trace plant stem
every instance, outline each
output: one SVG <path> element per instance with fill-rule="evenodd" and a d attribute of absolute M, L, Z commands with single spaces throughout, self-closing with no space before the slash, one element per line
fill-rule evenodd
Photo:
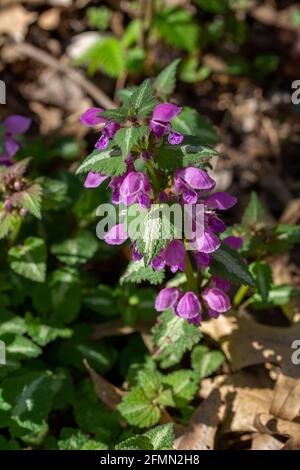
<path fill-rule="evenodd" d="M 151 160 L 147 160 L 149 161 L 146 161 L 146 167 L 155 190 L 155 191 L 159 192 L 160 190 L 160 185 L 154 168 L 153 163 Z"/>
<path fill-rule="evenodd" d="M 246 294 L 248 291 L 249 287 L 245 285 L 241 285 L 241 286 L 237 292 L 235 296 L 233 301 L 233 305 L 234 307 L 238 307 L 244 298 Z"/>
<path fill-rule="evenodd" d="M 195 278 L 193 269 L 188 252 L 186 255 L 186 265 L 185 272 L 187 280 L 187 284 L 189 289 L 196 292 L 198 291 L 197 279 Z"/>

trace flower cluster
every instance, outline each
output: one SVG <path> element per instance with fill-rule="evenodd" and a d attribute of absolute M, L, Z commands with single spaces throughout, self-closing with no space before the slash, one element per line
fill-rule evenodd
<path fill-rule="evenodd" d="M 155 307 L 158 312 L 171 308 L 175 314 L 195 324 L 200 324 L 204 311 L 213 319 L 229 310 L 231 305 L 228 293 L 231 288 L 230 282 L 215 275 L 200 281 L 200 274 L 209 268 L 212 262 L 213 253 L 219 249 L 221 244 L 220 236 L 227 228 L 219 213 L 236 205 L 236 198 L 225 192 L 213 192 L 216 183 L 203 167 L 188 165 L 175 171 L 162 171 L 156 161 L 157 149 L 164 145 L 180 147 L 186 137 L 172 128 L 172 120 L 181 113 L 181 108 L 171 103 L 160 103 L 153 107 L 151 115 L 147 119 L 143 118 L 142 124 L 148 127 L 143 143 L 131 149 L 125 159 L 126 169 L 121 176 L 112 176 L 94 170 L 89 171 L 84 184 L 86 188 L 94 188 L 107 181 L 112 193 L 112 203 L 128 206 L 138 204 L 142 210 L 147 210 L 155 203 L 177 203 L 182 206 L 188 204 L 193 206 L 192 225 L 196 225 L 197 206 L 201 204 L 204 220 L 204 228 L 199 236 L 192 241 L 192 249 L 186 247 L 187 240 L 183 237 L 167 240 L 165 244 L 152 258 L 150 263 L 154 271 L 160 272 L 168 267 L 173 274 L 179 271 L 186 272 L 187 282 L 183 289 L 176 287 L 165 287 L 159 293 L 155 302 Z M 101 134 L 95 145 L 96 149 L 105 150 L 116 135 L 122 128 L 122 124 L 102 116 L 102 108 L 91 108 L 81 116 L 81 122 L 87 126 L 100 126 Z M 119 245 L 129 238 L 123 224 L 118 224 L 109 230 L 105 237 L 105 243 Z M 132 262 L 142 261 L 144 253 L 138 249 L 136 242 L 132 240 Z M 233 236 L 224 237 L 224 243 L 235 249 L 241 246 L 242 240 Z M 144 160 L 146 171 L 138 171 L 135 166 L 136 159 Z M 127 120 L 123 127 L 137 124 Z M 187 274 L 187 268 L 192 271 L 192 276 Z"/>
<path fill-rule="evenodd" d="M 2 125 L 3 127 L 2 133 L 3 135 L 3 149 L 0 155 L 0 165 L 10 166 L 13 162 L 12 161 L 13 156 L 17 153 L 21 146 L 18 140 L 18 136 L 24 134 L 29 128 L 31 124 L 31 119 L 18 115 L 11 115 L 4 120 Z"/>

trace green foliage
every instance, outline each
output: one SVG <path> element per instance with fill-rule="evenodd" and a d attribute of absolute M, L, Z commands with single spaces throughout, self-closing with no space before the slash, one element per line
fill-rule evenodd
<path fill-rule="evenodd" d="M 8 259 L 11 268 L 20 275 L 33 281 L 40 282 L 44 282 L 46 274 L 46 259 L 47 255 L 45 242 L 41 238 L 33 237 L 28 237 L 22 246 L 16 246 L 11 248 L 8 253 L 9 257 Z"/>
<path fill-rule="evenodd" d="M 162 283 L 164 278 L 164 271 L 156 271 L 150 266 L 145 266 L 144 260 L 134 262 L 130 262 L 126 270 L 120 279 L 121 285 L 125 283 L 132 283 L 139 284 L 143 282 L 148 281 L 149 283 L 154 285 Z"/>
<path fill-rule="evenodd" d="M 159 96 L 163 98 L 171 95 L 174 91 L 176 83 L 176 74 L 178 66 L 180 62 L 180 59 L 176 59 L 164 69 L 160 73 L 155 80 L 153 85 L 156 92 Z"/>
<path fill-rule="evenodd" d="M 115 143 L 119 146 L 122 152 L 123 158 L 126 158 L 132 149 L 144 138 L 148 131 L 148 126 L 130 126 L 132 127 L 122 128 L 118 130 L 114 138 Z"/>
<path fill-rule="evenodd" d="M 218 368 L 225 362 L 225 358 L 222 352 L 216 350 L 211 352 L 206 346 L 202 345 L 198 345 L 193 349 L 191 357 L 191 363 L 198 380 L 206 377 L 211 375 L 218 370 Z"/>
<path fill-rule="evenodd" d="M 164 424 L 166 425 L 157 426 L 147 432 L 143 434 L 134 436 L 123 441 L 115 446 L 115 450 L 170 450 L 173 448 L 174 434 L 172 424 Z"/>
<path fill-rule="evenodd" d="M 155 356 L 160 362 L 161 368 L 166 368 L 178 363 L 179 363 L 184 353 L 190 350 L 194 345 L 200 341 L 202 335 L 199 329 L 194 325 L 190 324 L 183 319 L 174 315 L 172 311 L 167 311 L 160 315 L 159 319 L 153 329 L 153 341 L 156 349 Z"/>
<path fill-rule="evenodd" d="M 237 251 L 225 244 L 223 244 L 217 251 L 213 253 L 213 262 L 211 268 L 211 272 L 222 278 L 227 279 L 233 282 L 238 284 L 242 283 L 247 284 L 251 286 L 255 285 L 247 264 Z"/>
<path fill-rule="evenodd" d="M 126 171 L 126 166 L 121 156 L 116 156 L 120 153 L 114 149 L 107 149 L 103 151 L 95 150 L 81 163 L 76 172 L 77 174 L 82 173 L 86 173 L 90 171 L 98 172 L 109 175 L 114 176 L 122 175 Z"/>

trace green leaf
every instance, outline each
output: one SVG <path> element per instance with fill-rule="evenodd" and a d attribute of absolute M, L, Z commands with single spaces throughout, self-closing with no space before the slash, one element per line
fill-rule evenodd
<path fill-rule="evenodd" d="M 157 13 L 154 24 L 160 35 L 167 43 L 178 48 L 191 52 L 197 48 L 199 33 L 199 27 L 190 12 L 182 8 L 175 8 L 171 9 L 169 8 Z"/>
<path fill-rule="evenodd" d="M 126 158 L 132 150 L 145 136 L 149 132 L 149 128 L 146 126 L 130 126 L 132 127 L 123 128 L 119 129 L 115 135 L 114 142 L 120 147 L 122 152 L 123 158 Z"/>
<path fill-rule="evenodd" d="M 250 265 L 250 270 L 254 278 L 256 285 L 258 291 L 261 297 L 263 302 L 267 302 L 269 294 L 270 289 L 272 284 L 272 271 L 271 266 L 264 262 L 260 262 L 256 261 Z"/>
<path fill-rule="evenodd" d="M 108 446 L 100 441 L 93 439 L 79 430 L 70 428 L 63 428 L 61 432 L 60 440 L 58 442 L 58 446 L 60 450 L 107 450 Z"/>
<path fill-rule="evenodd" d="M 218 250 L 213 253 L 213 262 L 210 268 L 211 272 L 222 278 L 227 279 L 235 283 L 242 283 L 254 287 L 255 283 L 249 271 L 248 266 L 244 260 L 239 253 L 224 243 Z"/>
<path fill-rule="evenodd" d="M 150 115 L 156 102 L 155 98 L 154 98 L 150 79 L 146 79 L 132 94 L 129 99 L 129 104 L 128 102 L 129 110 L 133 110 L 133 114 L 139 117 L 146 117 Z"/>
<path fill-rule="evenodd" d="M 248 229 L 253 229 L 258 230 L 266 226 L 266 214 L 264 209 L 260 201 L 256 192 L 252 192 L 250 198 L 248 205 L 244 213 L 241 224 L 243 228 Z"/>
<path fill-rule="evenodd" d="M 52 387 L 52 377 L 50 373 L 41 371 L 35 372 L 28 371 L 19 373 L 19 377 L 9 377 L 3 380 L 1 387 L 3 397 L 10 407 L 8 411 L 10 418 L 10 430 L 12 435 L 20 438 L 25 442 L 35 444 L 40 443 L 48 429 L 46 421 L 52 405 L 53 396 Z"/>
<path fill-rule="evenodd" d="M 170 215 L 167 206 L 163 204 L 155 204 L 148 210 L 138 211 L 138 216 L 132 221 L 128 223 L 129 233 L 133 231 L 131 238 L 136 237 L 136 246 L 139 252 L 143 254 L 145 266 L 149 265 L 154 257 L 158 254 L 162 247 L 163 249 L 169 241 L 179 236 L 179 232 L 180 228 L 175 225 L 170 219 Z M 133 230 L 133 221 L 138 224 L 138 230 Z M 127 214 L 131 214 L 129 210 Z"/>
<path fill-rule="evenodd" d="M 162 382 L 167 385 L 171 386 L 175 399 L 180 399 L 177 402 L 178 405 L 187 403 L 192 400 L 197 390 L 197 384 L 195 381 L 195 377 L 193 371 L 189 370 L 179 370 L 164 376 Z"/>
<path fill-rule="evenodd" d="M 34 317 L 30 314 L 26 314 L 26 323 L 27 333 L 32 339 L 36 343 L 40 346 L 45 346 L 49 343 L 59 338 L 68 338 L 72 336 L 72 330 L 67 328 L 59 327 L 55 327 L 43 322 L 40 318 Z"/>
<path fill-rule="evenodd" d="M 76 60 L 76 64 L 83 64 L 88 63 L 88 73 L 92 75 L 98 70 L 100 69 L 106 74 L 114 78 L 118 78 L 124 73 L 125 67 L 125 52 L 121 41 L 114 37 L 110 37 L 106 38 L 102 38 L 89 48 L 80 58 Z"/>
<path fill-rule="evenodd" d="M 155 354 L 155 358 L 159 360 L 162 368 L 166 368 L 179 363 L 184 353 L 192 348 L 195 344 L 199 342 L 202 336 L 200 330 L 197 326 L 190 324 L 183 319 L 175 315 L 172 311 L 168 310 L 159 316 L 159 319 L 153 329 L 153 341 L 156 349 Z"/>
<path fill-rule="evenodd" d="M 176 75 L 177 69 L 181 59 L 176 59 L 169 64 L 166 68 L 161 71 L 154 82 L 154 88 L 159 96 L 165 97 L 166 96 L 171 95 L 174 91 L 176 84 Z"/>
<path fill-rule="evenodd" d="M 269 291 L 268 298 L 267 302 L 263 302 L 262 298 L 257 292 L 251 298 L 251 306 L 255 309 L 259 310 L 264 309 L 262 310 L 267 310 L 275 306 L 282 306 L 287 304 L 294 298 L 298 297 L 300 294 L 300 292 L 295 289 L 289 285 L 280 285 L 276 286 L 272 286 Z"/>
<path fill-rule="evenodd" d="M 195 0 L 196 3 L 205 10 L 210 12 L 217 13 L 221 13 L 221 14 L 226 12 L 228 8 L 227 2 L 223 0 Z"/>
<path fill-rule="evenodd" d="M 33 215 L 39 219 L 41 218 L 41 213 L 40 209 L 41 207 L 41 203 L 42 187 L 37 183 L 35 183 L 30 186 L 23 190 L 24 191 L 15 192 L 10 199 L 13 205 L 13 206 L 26 209 Z"/>
<path fill-rule="evenodd" d="M 99 6 L 101 7 L 91 7 L 87 9 L 87 14 L 88 22 L 91 27 L 95 27 L 99 30 L 101 31 L 105 31 L 108 27 L 111 19 L 112 14 L 111 10 L 110 10 L 104 6 Z"/>
<path fill-rule="evenodd" d="M 13 247 L 9 250 L 8 255 L 9 264 L 12 270 L 13 270 L 22 276 L 36 282 L 44 282 L 46 273 L 46 255 L 47 257 L 45 241 L 40 238 L 34 237 L 28 237 L 25 241 L 23 245 Z"/>
<path fill-rule="evenodd" d="M 209 159 L 213 157 L 218 155 L 218 152 L 209 147 L 203 146 L 196 146 L 187 144 L 185 145 L 171 145 L 165 144 L 157 149 L 157 161 L 159 168 L 166 170 L 173 171 L 180 168 L 185 167 L 193 166 L 203 168 L 207 168 Z"/>
<path fill-rule="evenodd" d="M 192 108 L 188 107 L 184 107 L 179 115 L 175 117 L 172 121 L 172 126 L 174 130 L 184 135 L 189 135 L 198 137 L 201 141 L 202 145 L 216 145 L 220 140 L 213 127 L 211 123 L 205 118 L 197 113 L 197 111 Z"/>
<path fill-rule="evenodd" d="M 173 428 L 173 424 L 169 423 L 162 425 L 158 426 L 152 429 L 143 435 L 149 438 L 153 446 L 154 450 L 172 450 L 173 446 L 174 438 L 175 438 Z"/>
<path fill-rule="evenodd" d="M 7 236 L 9 232 L 14 230 L 15 229 L 20 225 L 21 221 L 21 217 L 18 215 L 11 213 L 9 213 L 2 211 L 0 213 L 0 239 L 1 239 Z"/>
<path fill-rule="evenodd" d="M 50 252 L 55 255 L 60 261 L 69 265 L 80 265 L 86 262 L 94 256 L 98 248 L 98 243 L 96 239 L 90 232 L 86 231 L 81 231 L 75 238 L 71 239 L 64 240 L 63 242 L 52 245 Z"/>
<path fill-rule="evenodd" d="M 139 261 L 132 261 L 129 263 L 125 272 L 120 279 L 120 284 L 129 283 L 139 284 L 146 281 L 154 285 L 160 284 L 163 282 L 165 274 L 164 270 L 158 272 L 153 269 L 149 264 L 146 268 L 143 259 Z"/>
<path fill-rule="evenodd" d="M 122 400 L 120 404 L 118 405 L 118 409 L 121 414 L 127 421 L 131 425 L 136 426 L 140 428 L 144 428 L 153 426 L 158 423 L 161 414 L 159 406 L 155 405 L 147 396 L 143 388 L 139 387 L 134 387 Z"/>
<path fill-rule="evenodd" d="M 38 346 L 29 339 L 23 336 L 18 335 L 9 343 L 4 336 L 4 338 L 6 345 L 6 350 L 9 355 L 13 355 L 15 359 L 30 358 L 34 358 L 40 355 L 42 351 Z"/>
<path fill-rule="evenodd" d="M 80 310 L 81 302 L 81 291 L 77 271 L 69 267 L 66 267 L 52 272 L 48 284 L 48 291 L 50 291 L 51 313 L 52 311 L 51 320 L 61 323 L 68 323 L 74 320 L 77 316 Z"/>
<path fill-rule="evenodd" d="M 211 351 L 205 346 L 199 345 L 194 348 L 191 356 L 191 360 L 192 366 L 199 379 L 210 376 L 211 375 L 218 370 L 218 368 L 222 365 L 225 360 L 225 357 L 221 351 Z"/>
<path fill-rule="evenodd" d="M 281 224 L 277 226 L 272 230 L 272 236 L 270 240 L 268 240 L 268 244 L 267 248 L 270 253 L 280 253 L 289 251 L 293 246 L 295 244 L 300 242 L 300 225 L 285 224 Z"/>
<path fill-rule="evenodd" d="M 115 446 L 115 450 L 154 450 L 153 444 L 151 442 L 150 438 L 145 435 L 138 435 L 140 436 L 136 436 L 129 438 Z"/>
<path fill-rule="evenodd" d="M 86 173 L 90 171 L 99 172 L 106 175 L 115 176 L 122 175 L 126 170 L 126 165 L 123 160 L 121 156 L 115 156 L 120 153 L 114 149 L 107 149 L 103 151 L 95 150 L 87 157 L 77 169 L 76 174 L 82 173 Z"/>
<path fill-rule="evenodd" d="M 127 108 L 125 107 L 119 107 L 121 108 L 114 109 L 110 109 L 99 113 L 100 116 L 116 122 L 121 123 L 127 118 Z"/>
<path fill-rule="evenodd" d="M 137 381 L 144 391 L 146 396 L 150 399 L 155 397 L 155 396 L 159 391 L 161 387 L 161 376 L 157 371 L 149 370 L 143 370 L 138 372 Z"/>

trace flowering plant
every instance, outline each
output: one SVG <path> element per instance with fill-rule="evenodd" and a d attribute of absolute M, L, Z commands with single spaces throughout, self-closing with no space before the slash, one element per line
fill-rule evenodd
<path fill-rule="evenodd" d="M 106 183 L 112 191 L 112 204 L 126 206 L 125 221 L 112 226 L 104 238 L 107 244 L 118 245 L 129 239 L 132 247 L 132 260 L 124 277 L 126 282 L 148 281 L 161 284 L 169 269 L 173 273 L 183 271 L 185 275 L 180 285 L 163 287 L 156 298 L 155 307 L 158 313 L 170 309 L 178 316 L 199 325 L 205 313 L 214 319 L 231 308 L 230 298 L 231 282 L 253 286 L 253 280 L 247 265 L 237 251 L 243 242 L 241 237 L 223 235 L 227 227 L 219 214 L 237 204 L 236 198 L 226 192 L 213 192 L 216 183 L 209 173 L 210 159 L 218 154 L 197 132 L 197 114 L 189 108 L 183 109 L 170 101 L 161 103 L 160 97 L 172 94 L 175 82 L 175 70 L 172 64 L 152 83 L 149 78 L 129 93 L 120 108 L 106 111 L 100 108 L 89 108 L 81 117 L 81 121 L 85 126 L 100 126 L 100 136 L 95 145 L 95 150 L 80 164 L 77 173 L 87 173 L 84 184 L 85 188 L 94 188 Z M 170 208 L 174 203 L 182 207 L 189 206 L 190 222 L 194 236 L 192 242 L 178 224 L 167 221 L 172 230 L 166 231 L 166 221 L 156 208 L 165 205 Z M 140 233 L 136 235 L 128 232 L 128 215 L 132 206 L 140 208 Z M 198 224 L 197 215 L 200 206 L 202 215 L 200 232 L 193 231 Z"/>

